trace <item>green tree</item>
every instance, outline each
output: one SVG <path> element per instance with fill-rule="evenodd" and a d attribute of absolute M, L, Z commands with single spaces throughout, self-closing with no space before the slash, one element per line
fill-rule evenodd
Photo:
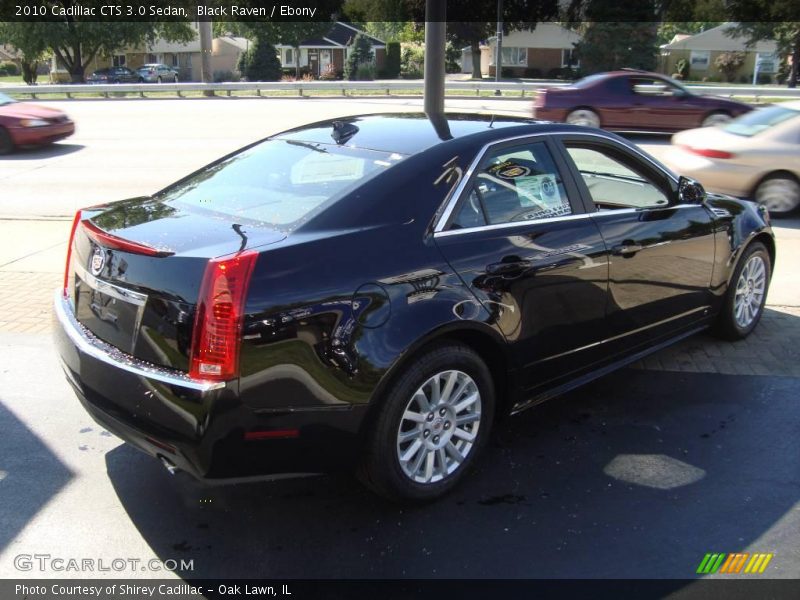
<path fill-rule="evenodd" d="M 0 43 L 7 43 L 15 47 L 21 55 L 20 59 L 23 78 L 26 84 L 31 85 L 36 84 L 38 63 L 46 57 L 48 50 L 45 40 L 40 36 L 35 28 L 25 27 L 18 27 L 16 22 L 0 22 Z"/>
<path fill-rule="evenodd" d="M 497 3 L 484 0 L 459 0 L 457 7 L 457 15 L 465 21 L 448 21 L 447 26 L 448 39 L 458 51 L 467 46 L 471 47 L 473 65 L 472 78 L 482 78 L 480 66 L 480 44 L 495 34 L 497 23 Z M 517 30 L 534 30 L 537 22 L 555 19 L 559 13 L 559 0 L 504 0 L 502 17 L 504 33 Z M 410 15 L 416 20 L 424 20 L 425 0 L 406 0 Z"/>
<path fill-rule="evenodd" d="M 371 41 L 367 36 L 359 33 L 355 37 L 345 65 L 345 79 L 352 80 L 356 80 L 364 72 L 362 67 L 366 65 L 372 65 L 374 54 Z"/>
<path fill-rule="evenodd" d="M 583 40 L 576 45 L 576 52 L 581 63 L 581 70 L 590 73 L 612 70 L 624 67 L 652 70 L 656 67 L 658 46 L 657 29 L 657 13 L 654 0 L 641 0 L 633 4 L 622 5 L 616 0 L 588 0 L 584 14 L 586 21 L 582 26 Z"/>
<path fill-rule="evenodd" d="M 267 40 L 262 37 L 257 37 L 246 52 L 241 54 L 238 66 L 239 71 L 246 77 L 248 81 L 276 81 L 281 79 L 282 73 L 281 65 L 275 47 Z"/>
<path fill-rule="evenodd" d="M 135 46 L 161 38 L 171 42 L 189 42 L 197 34 L 188 21 L 127 22 L 110 19 L 103 21 L 94 16 L 85 21 L 82 17 L 65 17 L 63 21 L 45 22 L 9 22 L 4 24 L 4 34 L 9 43 L 17 47 L 25 46 L 30 40 L 39 39 L 43 45 L 53 53 L 70 74 L 73 83 L 83 83 L 85 69 L 97 55 L 110 55 L 127 47 Z M 107 5 L 107 0 L 84 0 L 80 5 L 85 8 L 94 8 L 95 14 L 100 14 L 100 7 Z M 65 9 L 76 6 L 74 0 L 59 0 L 49 3 Z M 172 5 L 182 4 L 179 0 Z"/>
<path fill-rule="evenodd" d="M 798 0 L 730 0 L 728 6 L 732 19 L 739 24 L 731 33 L 736 36 L 745 37 L 750 45 L 762 40 L 776 40 L 779 54 L 791 56 L 791 68 L 787 82 L 789 88 L 796 88 L 800 74 L 800 12 L 798 8 Z"/>
<path fill-rule="evenodd" d="M 401 67 L 401 47 L 399 42 L 395 41 L 391 41 L 386 43 L 386 61 L 384 71 L 385 76 L 390 79 L 395 79 L 399 76 Z"/>

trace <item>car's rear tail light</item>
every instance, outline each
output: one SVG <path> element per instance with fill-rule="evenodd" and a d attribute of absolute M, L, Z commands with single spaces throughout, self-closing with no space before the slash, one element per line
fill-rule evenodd
<path fill-rule="evenodd" d="M 231 256 L 210 260 L 206 268 L 201 287 L 196 311 L 192 343 L 189 374 L 191 378 L 210 380 L 226 380 L 238 376 L 238 363 L 242 323 L 248 286 L 258 253 L 251 250 Z"/>
<path fill-rule="evenodd" d="M 74 217 L 69 238 L 66 259 L 63 288 L 63 294 L 65 298 L 69 295 L 69 280 L 72 273 L 72 252 L 75 234 L 77 228 L 81 220 L 82 211 L 78 210 Z"/>
<path fill-rule="evenodd" d="M 734 158 L 734 154 L 726 151 L 691 147 L 692 146 L 681 146 L 686 150 L 691 153 L 701 156 L 709 158 L 725 159 L 729 159 Z"/>
<path fill-rule="evenodd" d="M 106 232 L 87 220 L 82 223 L 87 235 L 97 243 L 109 248 L 137 254 L 158 257 L 171 256 L 174 252 L 167 250 L 161 250 L 145 244 L 124 239 Z"/>

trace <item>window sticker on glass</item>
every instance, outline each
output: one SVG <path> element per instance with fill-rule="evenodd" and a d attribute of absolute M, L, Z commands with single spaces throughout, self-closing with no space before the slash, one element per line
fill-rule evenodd
<path fill-rule="evenodd" d="M 549 209 L 560 207 L 563 203 L 561 199 L 554 175 L 550 174 L 520 177 L 515 179 L 515 183 L 521 206 L 538 206 Z"/>
<path fill-rule="evenodd" d="M 492 174 L 504 179 L 514 179 L 528 175 L 530 171 L 529 167 L 522 166 L 515 163 L 513 161 L 507 160 L 491 167 L 487 170 Z"/>
<path fill-rule="evenodd" d="M 291 167 L 291 183 L 298 184 L 324 183 L 336 181 L 360 180 L 364 175 L 364 159 L 362 158 L 324 153 L 314 153 L 305 157 Z"/>

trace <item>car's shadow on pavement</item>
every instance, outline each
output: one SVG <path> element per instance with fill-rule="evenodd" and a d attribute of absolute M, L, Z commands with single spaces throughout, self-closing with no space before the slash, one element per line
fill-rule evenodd
<path fill-rule="evenodd" d="M 124 444 L 106 455 L 108 473 L 119 498 L 139 532 L 161 559 L 193 559 L 193 571 L 180 573 L 187 579 L 214 577 L 337 578 L 692 578 L 705 552 L 775 551 L 765 533 L 797 503 L 800 480 L 799 379 L 787 377 L 760 377 L 624 370 L 500 424 L 490 447 L 470 477 L 455 492 L 437 503 L 415 508 L 397 507 L 370 494 L 345 475 L 209 488 L 183 477 L 170 477 L 157 462 Z M 797 564 L 775 557 L 771 576 L 797 576 Z"/>
<path fill-rule="evenodd" d="M 68 155 L 82 150 L 86 147 L 80 144 L 64 143 L 54 143 L 50 145 L 21 148 L 17 149 L 12 154 L 0 155 L 0 160 L 5 161 L 14 161 L 37 160 L 52 158 Z"/>

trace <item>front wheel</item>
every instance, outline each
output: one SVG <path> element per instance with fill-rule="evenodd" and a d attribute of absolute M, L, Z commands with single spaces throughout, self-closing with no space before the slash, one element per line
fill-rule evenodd
<path fill-rule="evenodd" d="M 794 178 L 787 174 L 778 174 L 766 178 L 759 184 L 754 193 L 755 199 L 759 204 L 763 204 L 773 216 L 784 216 L 789 214 L 800 206 L 800 183 Z"/>
<path fill-rule="evenodd" d="M 754 242 L 744 250 L 731 280 L 722 309 L 716 324 L 716 333 L 721 337 L 731 340 L 738 340 L 747 337 L 754 329 L 762 316 L 771 277 L 771 263 L 770 256 L 765 246 L 759 242 Z"/>
<path fill-rule="evenodd" d="M 723 112 L 713 112 L 704 118 L 701 124 L 701 127 L 713 127 L 718 126 L 724 124 L 728 122 L 732 119 L 731 115 Z"/>
<path fill-rule="evenodd" d="M 578 109 L 570 112 L 566 118 L 566 123 L 571 124 L 599 128 L 600 126 L 600 119 L 598 114 L 589 109 Z"/>
<path fill-rule="evenodd" d="M 495 398 L 491 374 L 482 359 L 470 348 L 456 343 L 435 347 L 416 358 L 405 370 L 389 391 L 372 428 L 359 476 L 368 487 L 391 500 L 418 502 L 434 500 L 451 490 L 466 474 L 488 438 L 494 415 Z"/>

